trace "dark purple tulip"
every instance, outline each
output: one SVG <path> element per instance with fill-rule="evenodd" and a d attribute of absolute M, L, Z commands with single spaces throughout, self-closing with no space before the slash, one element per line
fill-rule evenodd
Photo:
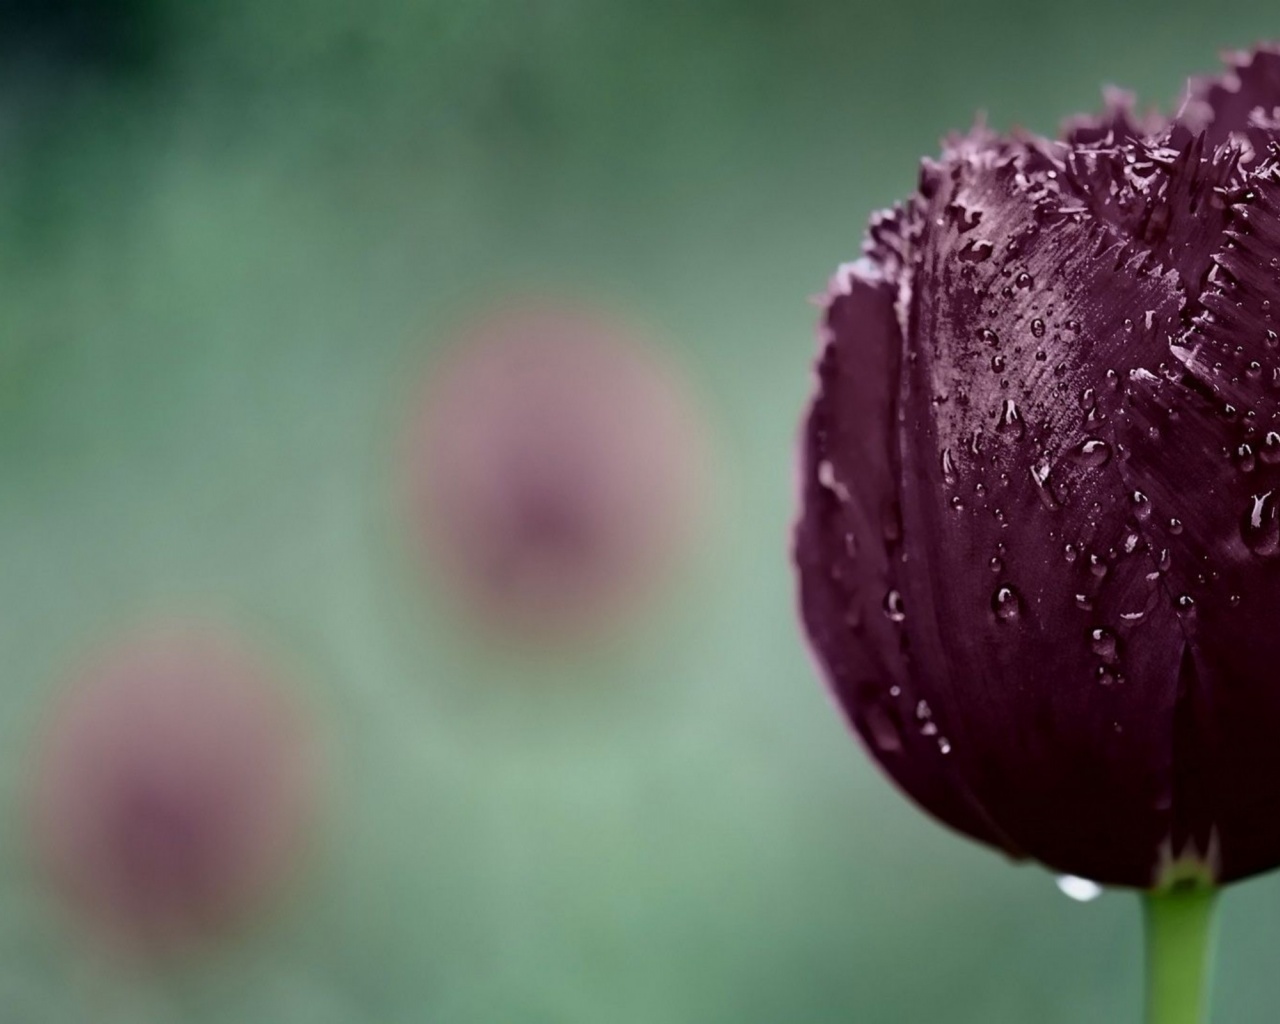
<path fill-rule="evenodd" d="M 1240 57 L 1218 80 L 1198 82 L 1174 120 L 1136 119 L 1123 96 L 1110 97 L 1104 116 L 1073 121 L 1059 140 L 976 131 L 947 141 L 940 161 L 924 161 L 916 196 L 872 220 L 862 259 L 837 271 L 825 304 L 818 386 L 804 434 L 802 512 L 794 538 L 804 624 L 826 674 L 856 728 L 884 769 L 921 805 L 953 828 L 1008 853 L 1106 883 L 1146 888 L 1192 871 L 1225 883 L 1280 865 L 1280 297 L 1280 49 Z"/>
<path fill-rule="evenodd" d="M 237 924 L 277 888 L 296 863 L 314 801 L 317 765 L 313 740 L 303 716 L 258 664 L 232 641 L 207 627 L 151 629 L 132 637 L 83 668 L 56 707 L 36 751 L 30 797 L 33 846 L 40 867 L 79 922 L 119 951 L 150 956 L 188 951 Z"/>

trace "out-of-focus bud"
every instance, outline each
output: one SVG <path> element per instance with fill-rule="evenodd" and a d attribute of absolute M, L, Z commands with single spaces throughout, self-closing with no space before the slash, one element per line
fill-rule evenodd
<path fill-rule="evenodd" d="M 316 739 L 304 713 L 259 663 L 224 634 L 205 628 L 175 627 L 140 631 L 82 666 L 57 700 L 35 748 L 29 810 L 36 864 L 80 924 L 115 950 L 151 957 L 184 952 L 222 934 L 261 906 L 287 878 L 298 861 L 315 807 L 319 762 Z"/>
<path fill-rule="evenodd" d="M 634 606 L 669 574 L 690 539 L 705 493 L 705 436 L 681 378 L 667 360 L 617 320 L 579 306 L 533 302 L 506 306 L 468 324 L 449 353 L 435 365 L 414 414 L 406 454 L 412 525 L 430 570 L 438 569 L 481 622 L 511 636 L 561 640 L 594 632 Z"/>

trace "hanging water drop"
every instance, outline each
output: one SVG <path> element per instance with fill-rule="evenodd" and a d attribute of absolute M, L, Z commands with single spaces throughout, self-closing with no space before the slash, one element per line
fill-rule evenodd
<path fill-rule="evenodd" d="M 1086 903 L 1094 901 L 1103 894 L 1103 888 L 1097 883 L 1081 877 L 1068 875 L 1061 875 L 1056 880 L 1057 888 L 1069 898 L 1077 902 Z"/>

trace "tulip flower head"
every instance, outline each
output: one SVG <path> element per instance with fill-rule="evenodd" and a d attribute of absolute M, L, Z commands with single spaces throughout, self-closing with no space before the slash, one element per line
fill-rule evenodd
<path fill-rule="evenodd" d="M 924 160 L 915 196 L 872 220 L 861 259 L 837 270 L 826 298 L 816 390 L 803 435 L 802 507 L 794 542 L 804 627 L 829 682 L 875 759 L 915 801 L 951 827 L 1007 853 L 1106 884 L 1152 889 L 1190 872 L 1223 883 L 1280 866 L 1280 632 L 1273 624 L 1280 611 L 1280 49 L 1238 57 L 1223 77 L 1194 83 L 1176 118 L 1136 117 L 1126 96 L 1113 94 L 1102 117 L 1074 119 L 1057 139 L 979 130 L 946 141 L 940 160 Z"/>

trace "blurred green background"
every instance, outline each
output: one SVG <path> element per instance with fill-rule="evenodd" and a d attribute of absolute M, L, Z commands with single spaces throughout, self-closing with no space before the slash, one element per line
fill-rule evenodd
<path fill-rule="evenodd" d="M 0 8 L 0 783 L 0 1018 L 6 1022 L 354 1022 L 694 1024 L 857 1021 L 1058 1022 L 1137 1020 L 1140 994 L 1139 915 L 1131 896 L 1072 904 L 1040 869 L 1014 866 L 941 830 L 899 797 L 850 738 L 810 666 L 798 633 L 787 554 L 794 441 L 815 348 L 812 304 L 835 264 L 856 254 L 866 216 L 912 189 L 918 159 L 982 108 L 996 126 L 1051 130 L 1114 81 L 1167 108 L 1219 52 L 1280 33 L 1273 3 L 1159 4 L 816 0 L 250 0 L 9 3 Z M 404 368 L 427 356 L 462 310 L 540 287 L 593 297 L 638 315 L 687 367 L 715 441 L 717 500 L 698 551 L 656 609 L 608 647 L 566 658 L 495 652 L 406 567 L 389 487 Z M 247 935 L 177 969 L 123 973 L 88 956 L 35 886 L 20 823 L 21 778 L 33 726 L 67 663 L 116 629 L 173 609 L 211 610 L 283 653 L 328 725 L 332 765 L 324 822 L 304 873 L 275 912 Z M 1280 879 L 1243 884 L 1226 898 L 1215 1020 L 1270 1022 L 1280 1001 Z"/>

